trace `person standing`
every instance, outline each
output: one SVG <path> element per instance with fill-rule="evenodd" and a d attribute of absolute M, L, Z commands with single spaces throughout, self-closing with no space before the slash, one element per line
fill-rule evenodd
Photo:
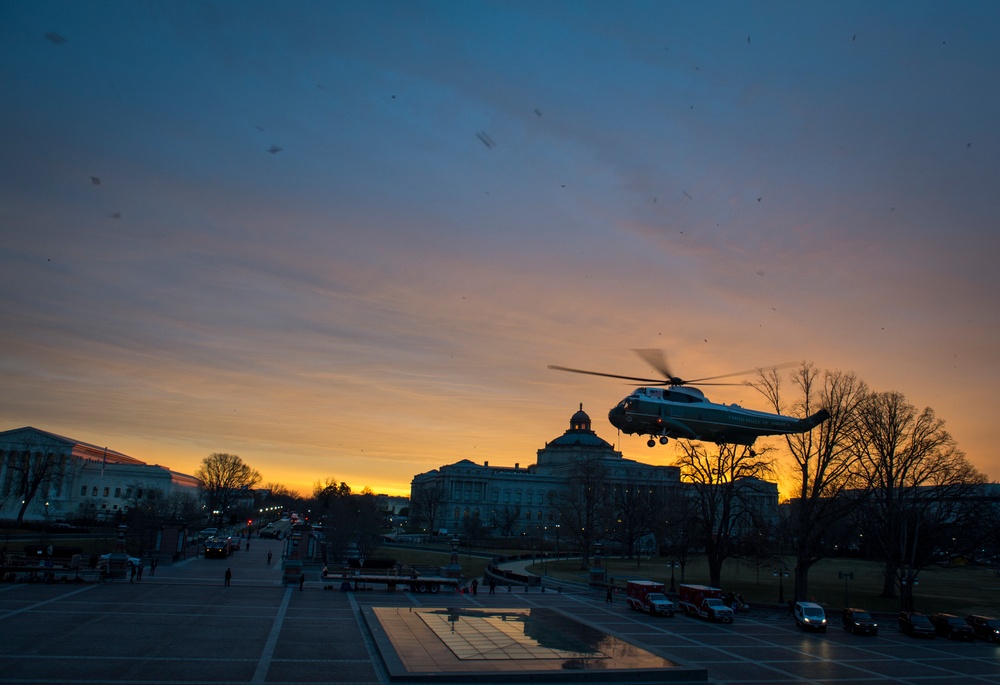
<path fill-rule="evenodd" d="M 226 587 L 230 586 L 231 582 L 232 576 L 231 568 L 227 568 L 226 572 L 225 573 L 225 585 Z"/>
<path fill-rule="evenodd" d="M 137 567 L 137 581 L 141 582 L 143 574 L 144 566 L 143 562 L 140 560 Z"/>
<path fill-rule="evenodd" d="M 155 573 L 156 567 L 158 562 L 157 557 L 153 556 L 150 562 L 150 574 L 151 576 L 155 575 Z"/>
<path fill-rule="evenodd" d="M 495 595 L 496 585 L 496 581 L 495 579 L 491 577 L 489 581 L 489 594 L 491 595 Z"/>
<path fill-rule="evenodd" d="M 302 572 L 301 574 L 300 572 L 299 582 L 299 586 L 300 592 L 303 590 L 305 579 L 306 578 L 304 572 Z"/>
<path fill-rule="evenodd" d="M 272 559 L 272 552 L 268 550 L 267 555 L 267 566 L 271 565 Z"/>
<path fill-rule="evenodd" d="M 137 572 L 137 567 L 133 562 L 129 561 L 130 573 L 130 583 L 133 583 L 135 580 Z"/>
<path fill-rule="evenodd" d="M 471 583 L 471 589 L 473 596 L 477 595 L 478 581 L 478 579 L 474 578 Z"/>

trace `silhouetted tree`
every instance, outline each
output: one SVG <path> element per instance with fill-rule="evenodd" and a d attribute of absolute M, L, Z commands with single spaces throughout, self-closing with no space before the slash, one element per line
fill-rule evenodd
<path fill-rule="evenodd" d="M 826 555 L 826 539 L 836 524 L 843 520 L 859 502 L 859 498 L 842 496 L 847 489 L 865 487 L 858 479 L 859 468 L 856 449 L 858 410 L 868 394 L 867 386 L 852 373 L 830 371 L 820 372 L 810 363 L 803 363 L 789 374 L 794 396 L 790 401 L 783 391 L 782 378 L 777 370 L 759 371 L 757 380 L 750 384 L 766 398 L 775 411 L 782 414 L 811 415 L 820 408 L 826 408 L 831 417 L 809 432 L 784 435 L 785 446 L 792 460 L 790 478 L 795 484 L 786 534 L 795 557 L 794 578 L 795 600 L 809 598 L 808 583 L 809 570 Z"/>
<path fill-rule="evenodd" d="M 217 523 L 229 520 L 237 513 L 236 509 L 241 500 L 252 495 L 251 491 L 261 480 L 261 474 L 245 463 L 239 456 L 226 453 L 214 453 L 205 458 L 195 474 L 200 481 L 208 505 Z"/>
<path fill-rule="evenodd" d="M 491 509 L 490 514 L 490 525 L 499 532 L 502 537 L 507 538 L 512 536 L 519 526 L 522 518 L 522 509 L 520 504 L 513 505 L 505 505 L 501 507 Z"/>
<path fill-rule="evenodd" d="M 446 495 L 443 484 L 438 481 L 419 481 L 415 479 L 412 485 L 410 507 L 411 514 L 409 520 L 412 527 L 424 526 L 426 530 L 432 532 L 438 530 L 437 523 Z"/>
<path fill-rule="evenodd" d="M 21 526 L 26 511 L 35 497 L 40 494 L 45 495 L 67 457 L 53 453 L 45 444 L 26 441 L 16 448 L 0 452 L 6 472 L 3 494 L 5 500 L 13 498 L 14 502 L 20 502 L 16 519 L 16 525 Z"/>
<path fill-rule="evenodd" d="M 919 572 L 929 564 L 960 553 L 950 543 L 955 536 L 951 532 L 964 526 L 968 518 L 978 513 L 969 505 L 969 496 L 987 480 L 971 465 L 930 407 L 918 412 L 899 392 L 882 392 L 869 394 L 860 412 L 859 460 L 870 486 L 864 511 L 868 534 L 875 538 L 884 573 L 883 597 L 895 597 L 897 588 L 901 590 L 901 606 L 906 609 L 912 608 L 912 589 Z"/>
<path fill-rule="evenodd" d="M 589 568 L 592 544 L 602 537 L 609 523 L 610 493 L 607 483 L 607 468 L 600 456 L 587 456 L 577 461 L 567 472 L 567 485 L 565 489 L 558 492 L 556 504 L 562 524 L 561 529 L 562 535 L 577 545 L 581 552 L 581 569 Z"/>
<path fill-rule="evenodd" d="M 700 534 L 696 535 L 705 550 L 711 584 L 721 586 L 721 572 L 724 561 L 739 552 L 737 534 L 742 530 L 753 530 L 758 512 L 753 499 L 757 489 L 747 481 L 761 478 L 770 474 L 771 463 L 766 448 L 756 452 L 747 446 L 718 444 L 712 452 L 701 442 L 677 441 L 683 453 L 676 463 L 681 470 L 681 479 L 691 484 L 686 490 L 693 502 L 692 522 Z"/>

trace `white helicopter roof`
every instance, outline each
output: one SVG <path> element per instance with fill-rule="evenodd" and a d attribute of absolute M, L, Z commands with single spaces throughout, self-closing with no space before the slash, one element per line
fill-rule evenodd
<path fill-rule="evenodd" d="M 686 386 L 675 386 L 671 387 L 641 387 L 637 388 L 633 391 L 633 395 L 643 396 L 650 399 L 692 403 L 709 401 L 701 390 L 694 387 Z"/>

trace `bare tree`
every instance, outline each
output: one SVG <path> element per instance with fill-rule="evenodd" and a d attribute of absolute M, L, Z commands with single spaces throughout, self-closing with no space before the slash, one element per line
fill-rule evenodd
<path fill-rule="evenodd" d="M 424 525 L 428 531 L 432 532 L 438 529 L 436 525 L 446 498 L 446 492 L 443 484 L 439 481 L 418 482 L 416 478 L 411 489 L 410 519 L 414 525 Z"/>
<path fill-rule="evenodd" d="M 590 554 L 593 543 L 601 539 L 609 522 L 609 503 L 610 493 L 607 483 L 608 469 L 600 456 L 587 456 L 574 463 L 568 473 L 566 489 L 559 491 L 556 503 L 562 525 L 563 534 L 578 545 L 581 551 L 581 569 L 589 568 Z"/>
<path fill-rule="evenodd" d="M 811 363 L 804 362 L 789 374 L 794 397 L 790 403 L 783 392 L 782 378 L 777 370 L 760 371 L 757 380 L 750 384 L 765 397 L 776 412 L 810 415 L 820 408 L 826 408 L 831 417 L 809 432 L 785 435 L 786 448 L 792 459 L 793 477 L 796 487 L 790 506 L 791 515 L 788 521 L 788 535 L 795 558 L 794 581 L 796 601 L 809 597 L 808 584 L 809 571 L 825 554 L 828 547 L 827 537 L 834 526 L 845 518 L 859 499 L 843 496 L 845 490 L 859 486 L 857 457 L 854 448 L 859 407 L 868 394 L 867 386 L 852 373 L 826 371 L 821 374 Z"/>
<path fill-rule="evenodd" d="M 214 453 L 204 458 L 195 475 L 201 482 L 209 506 L 217 523 L 235 514 L 235 510 L 241 498 L 249 495 L 251 490 L 261 481 L 261 474 L 245 463 L 239 456 L 226 453 Z"/>
<path fill-rule="evenodd" d="M 515 504 L 491 509 L 490 514 L 490 525 L 499 531 L 502 537 L 507 538 L 511 537 L 520 524 L 522 516 L 521 504 Z"/>
<path fill-rule="evenodd" d="M 895 597 L 897 586 L 901 592 L 901 604 L 904 609 L 912 608 L 912 587 L 920 570 L 942 555 L 947 556 L 953 553 L 948 542 L 953 535 L 940 535 L 941 531 L 963 525 L 963 519 L 970 511 L 962 506 L 976 487 L 987 480 L 973 468 L 930 407 L 918 412 L 899 392 L 882 392 L 869 395 L 861 410 L 859 457 L 866 477 L 871 484 L 866 510 L 869 534 L 874 536 L 883 564 L 884 576 L 883 597 Z"/>
<path fill-rule="evenodd" d="M 40 494 L 45 495 L 57 474 L 65 456 L 52 453 L 47 445 L 24 442 L 17 448 L 2 452 L 3 465 L 7 471 L 4 486 L 4 498 L 13 497 L 15 502 L 19 499 L 20 503 L 15 524 L 19 526 L 23 523 L 24 515 L 34 498 Z"/>
<path fill-rule="evenodd" d="M 721 572 L 724 561 L 739 552 L 738 535 L 744 530 L 754 530 L 756 517 L 760 514 L 752 499 L 757 489 L 751 485 L 751 479 L 758 479 L 770 473 L 771 465 L 767 448 L 756 452 L 748 446 L 725 444 L 716 445 L 716 451 L 711 452 L 700 442 L 678 441 L 683 453 L 676 463 L 681 470 L 681 479 L 692 484 L 688 491 L 694 506 L 693 523 L 699 532 L 709 568 L 710 582 L 717 587 L 721 584 Z"/>
<path fill-rule="evenodd" d="M 653 534 L 658 515 L 663 511 L 665 504 L 663 495 L 653 483 L 633 480 L 624 483 L 615 485 L 612 490 L 611 500 L 612 516 L 611 535 L 614 540 L 621 544 L 628 558 L 632 558 L 633 554 L 637 557 L 637 567 L 641 556 L 641 550 L 637 550 L 637 543 Z"/>
<path fill-rule="evenodd" d="M 672 578 L 673 576 L 673 564 L 677 564 L 680 570 L 680 581 L 684 581 L 686 569 L 695 550 L 700 547 L 700 538 L 697 534 L 698 509 L 694 499 L 685 492 L 683 487 L 669 488 L 666 497 L 664 509 L 660 512 L 662 521 L 658 519 L 656 523 L 656 534 L 661 543 L 662 552 L 671 560 Z"/>

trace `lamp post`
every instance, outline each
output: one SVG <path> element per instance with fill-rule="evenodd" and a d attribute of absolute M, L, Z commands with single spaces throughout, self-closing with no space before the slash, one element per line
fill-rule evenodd
<path fill-rule="evenodd" d="M 672 593 L 676 591 L 675 588 L 675 568 L 679 565 L 677 561 L 671 561 L 669 563 L 671 570 L 670 587 L 669 591 Z"/>
<path fill-rule="evenodd" d="M 845 594 L 844 607 L 848 609 L 850 605 L 849 598 L 849 581 L 854 579 L 854 572 L 838 572 L 838 578 L 844 580 L 845 584 Z"/>
<path fill-rule="evenodd" d="M 772 574 L 779 579 L 779 591 L 778 602 L 783 605 L 785 601 L 784 599 L 783 578 L 788 576 L 788 571 L 783 567 L 772 569 Z"/>

